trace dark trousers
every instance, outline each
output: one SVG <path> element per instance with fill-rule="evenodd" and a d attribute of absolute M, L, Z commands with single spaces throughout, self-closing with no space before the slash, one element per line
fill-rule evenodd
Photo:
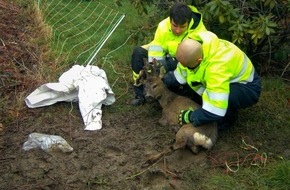
<path fill-rule="evenodd" d="M 131 66 L 134 73 L 139 74 L 140 72 L 143 68 L 145 63 L 144 64 L 144 59 L 148 59 L 148 51 L 145 49 L 139 46 L 135 46 L 137 47 L 134 47 L 133 52 L 131 58 Z M 142 84 L 139 85 L 134 85 L 133 88 L 135 95 L 135 97 L 144 99 L 144 85 Z M 134 83 L 135 84 L 135 80 Z"/>
<path fill-rule="evenodd" d="M 133 52 L 131 58 L 131 66 L 134 72 L 138 74 L 143 68 L 144 66 L 144 59 L 148 59 L 148 51 L 145 49 L 139 46 L 135 46 L 137 47 L 134 47 Z"/>
<path fill-rule="evenodd" d="M 237 110 L 239 109 L 248 107 L 253 105 L 257 103 L 259 99 L 261 91 L 261 80 L 257 73 L 255 72 L 253 81 L 249 83 L 245 84 L 238 83 L 234 83 L 230 84 L 229 107 L 229 111 L 233 110 Z"/>
<path fill-rule="evenodd" d="M 225 116 L 222 120 L 218 122 L 218 126 L 219 130 L 224 130 L 228 128 L 234 124 L 238 117 L 238 110 L 241 109 L 249 107 L 257 103 L 259 99 L 261 91 L 261 80 L 259 76 L 255 73 L 253 82 L 247 83 L 248 84 L 234 83 L 230 84 L 230 91 L 228 108 Z"/>

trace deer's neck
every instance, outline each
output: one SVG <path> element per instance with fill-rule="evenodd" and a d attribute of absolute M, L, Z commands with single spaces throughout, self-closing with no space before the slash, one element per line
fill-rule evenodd
<path fill-rule="evenodd" d="M 177 96 L 174 92 L 170 91 L 168 88 L 164 87 L 164 90 L 160 97 L 158 99 L 159 102 L 162 108 L 163 108 L 170 104 Z"/>

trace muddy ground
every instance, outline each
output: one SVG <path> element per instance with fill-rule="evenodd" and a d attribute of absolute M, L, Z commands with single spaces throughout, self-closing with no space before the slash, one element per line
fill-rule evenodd
<path fill-rule="evenodd" d="M 82 120 L 77 103 L 59 103 L 45 108 L 30 109 L 25 106 L 23 99 L 35 88 L 40 84 L 29 71 L 33 71 L 34 67 L 38 65 L 39 55 L 38 48 L 28 43 L 36 34 L 30 31 L 29 18 L 23 18 L 21 11 L 17 6 L 13 5 L 7 0 L 0 0 L 0 73 L 1 77 L 0 84 L 0 99 L 0 189 L 26 190 L 35 189 L 115 189 L 193 189 L 198 182 L 203 180 L 198 177 L 188 177 L 188 172 L 198 173 L 197 168 L 204 171 L 220 170 L 221 173 L 227 171 L 225 165 L 226 153 L 234 150 L 239 144 L 235 139 L 241 140 L 242 133 L 237 130 L 232 133 L 226 132 L 219 134 L 218 144 L 210 151 L 204 150 L 197 155 L 192 154 L 188 149 L 179 150 L 161 157 L 154 162 L 150 163 L 146 162 L 148 158 L 162 152 L 174 142 L 174 132 L 169 128 L 159 126 L 157 122 L 161 115 L 159 106 L 155 103 L 146 104 L 137 109 L 127 108 L 125 112 L 106 107 L 103 108 L 103 128 L 98 131 L 84 131 Z M 58 135 L 64 138 L 74 149 L 70 154 L 59 151 L 46 152 L 39 148 L 23 151 L 23 144 L 32 132 L 38 132 L 53 135 Z M 114 104 L 124 104 L 125 101 L 118 101 Z M 285 151 L 285 146 L 280 150 L 275 150 L 281 152 Z M 282 140 L 283 145 L 288 142 Z M 199 175 L 206 176 L 205 172 Z M 233 134 L 234 138 L 230 138 Z"/>

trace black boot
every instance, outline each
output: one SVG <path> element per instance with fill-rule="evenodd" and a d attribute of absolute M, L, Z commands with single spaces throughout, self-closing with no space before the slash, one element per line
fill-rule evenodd
<path fill-rule="evenodd" d="M 133 86 L 135 94 L 135 98 L 129 101 L 129 104 L 135 106 L 139 106 L 144 104 L 145 102 L 145 97 L 143 93 L 144 93 L 144 87 L 143 85 L 137 86 L 133 85 L 135 86 Z"/>

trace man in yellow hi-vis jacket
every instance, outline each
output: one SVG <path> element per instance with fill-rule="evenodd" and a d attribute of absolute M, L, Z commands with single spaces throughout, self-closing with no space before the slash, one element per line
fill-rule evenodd
<path fill-rule="evenodd" d="M 133 51 L 131 59 L 131 65 L 133 70 L 133 74 L 134 88 L 135 98 L 130 101 L 129 104 L 137 106 L 143 104 L 145 100 L 143 92 L 144 88 L 142 84 L 138 84 L 137 79 L 141 70 L 143 69 L 144 63 L 144 58 L 148 59 L 148 62 L 151 62 L 154 58 L 161 61 L 167 71 L 173 70 L 176 68 L 177 62 L 175 58 L 175 54 L 177 49 L 178 44 L 190 33 L 197 33 L 201 31 L 207 31 L 202 21 L 202 15 L 195 7 L 186 5 L 187 4 L 175 3 L 171 8 L 169 17 L 165 19 L 159 23 L 153 40 L 150 44 L 148 44 L 141 46 L 136 46 Z"/>
<path fill-rule="evenodd" d="M 218 38 L 214 33 L 207 31 L 188 37 L 193 39 L 186 39 L 180 43 L 176 54 L 176 58 L 179 62 L 175 71 L 168 72 L 163 79 L 164 83 L 168 86 L 172 86 L 187 83 L 195 92 L 201 96 L 202 100 L 202 107 L 195 110 L 182 110 L 178 116 L 180 124 L 192 123 L 196 126 L 211 122 L 216 121 L 220 130 L 225 129 L 232 125 L 237 116 L 238 109 L 251 106 L 258 102 L 261 90 L 261 84 L 260 77 L 258 76 L 252 63 L 245 53 L 232 43 Z"/>

